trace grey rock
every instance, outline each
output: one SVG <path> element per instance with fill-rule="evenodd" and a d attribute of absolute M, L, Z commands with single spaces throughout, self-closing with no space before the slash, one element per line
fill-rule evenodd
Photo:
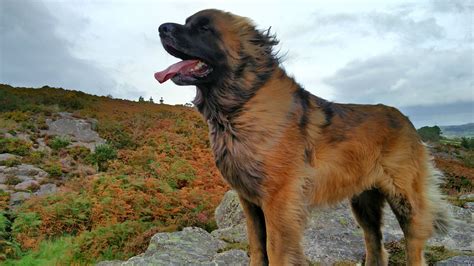
<path fill-rule="evenodd" d="M 32 187 L 39 186 L 39 183 L 37 181 L 33 180 L 26 180 L 14 186 L 15 190 L 27 190 L 31 188 Z"/>
<path fill-rule="evenodd" d="M 474 265 L 474 256 L 457 256 L 455 257 L 449 258 L 449 259 L 438 262 L 434 265 L 438 266 L 450 266 L 467 265 L 471 266 Z"/>
<path fill-rule="evenodd" d="M 64 113 L 59 113 L 60 117 L 58 120 L 47 119 L 46 122 L 49 128 L 48 130 L 42 131 L 44 134 L 52 136 L 67 136 L 70 138 L 74 145 L 80 145 L 89 148 L 92 152 L 97 145 L 106 143 L 104 139 L 100 138 L 97 132 L 93 130 L 97 122 L 93 120 L 82 119 L 73 117 L 72 114 L 63 112 Z"/>
<path fill-rule="evenodd" d="M 248 243 L 248 239 L 247 235 L 246 224 L 243 222 L 234 226 L 230 226 L 225 228 L 220 228 L 212 232 L 211 235 L 212 235 L 217 238 L 229 243 Z"/>
<path fill-rule="evenodd" d="M 224 196 L 221 202 L 215 211 L 215 217 L 218 228 L 224 228 L 236 225 L 241 223 L 245 223 L 245 217 L 242 210 L 238 196 L 236 192 L 230 189 Z"/>
<path fill-rule="evenodd" d="M 57 192 L 58 190 L 57 186 L 55 184 L 49 183 L 47 184 L 45 184 L 41 185 L 39 189 L 33 194 L 35 195 L 42 196 L 52 194 Z"/>
<path fill-rule="evenodd" d="M 18 132 L 15 137 L 19 139 L 24 140 L 30 142 L 31 142 L 31 138 L 29 134 L 21 132 Z"/>
<path fill-rule="evenodd" d="M 229 250 L 224 252 L 220 252 L 226 245 L 224 242 L 217 239 L 201 228 L 189 227 L 179 232 L 167 233 L 159 233 L 154 235 L 150 241 L 149 247 L 143 254 L 133 257 L 126 261 L 104 261 L 96 264 L 100 266 L 137 265 L 248 265 L 249 259 L 246 252 L 242 250 Z"/>
<path fill-rule="evenodd" d="M 7 138 L 15 138 L 15 136 L 7 132 L 8 133 L 4 133 L 4 137 Z"/>
<path fill-rule="evenodd" d="M 113 260 L 111 261 L 103 261 L 96 264 L 96 266 L 120 266 L 125 262 L 118 260 Z"/>
<path fill-rule="evenodd" d="M 472 194 L 466 194 L 459 197 L 460 200 L 463 200 L 474 201 L 474 193 L 470 193 Z"/>
<path fill-rule="evenodd" d="M 230 250 L 220 253 L 218 253 L 214 258 L 213 262 L 217 265 L 248 265 L 250 261 L 246 251 L 240 250 Z"/>
<path fill-rule="evenodd" d="M 13 207 L 17 205 L 30 198 L 32 194 L 27 192 L 15 192 L 10 195 L 10 206 Z"/>
<path fill-rule="evenodd" d="M 45 138 L 38 138 L 36 141 L 38 145 L 37 150 L 40 151 L 48 152 L 48 153 L 52 151 L 52 149 L 48 146 L 47 145 L 44 139 Z"/>
<path fill-rule="evenodd" d="M 4 183 L 6 178 L 9 176 L 14 176 L 18 178 L 22 181 L 33 180 L 40 181 L 46 178 L 48 175 L 45 171 L 32 165 L 26 164 L 22 164 L 17 166 L 12 167 L 0 166 L 0 183 Z"/>
<path fill-rule="evenodd" d="M 464 204 L 464 208 L 472 210 L 474 210 L 474 202 L 467 202 Z"/>
<path fill-rule="evenodd" d="M 22 157 L 20 156 L 19 156 L 7 153 L 2 153 L 4 154 L 0 154 L 0 162 L 3 162 L 8 160 L 19 159 Z"/>

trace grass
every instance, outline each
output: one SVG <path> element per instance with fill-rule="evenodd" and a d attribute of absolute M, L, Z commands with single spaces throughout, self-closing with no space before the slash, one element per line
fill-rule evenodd
<path fill-rule="evenodd" d="M 86 265 L 78 261 L 74 261 L 73 255 L 71 251 L 73 248 L 73 238 L 68 236 L 66 237 L 62 237 L 55 240 L 47 240 L 42 242 L 39 246 L 38 250 L 26 252 L 21 258 L 17 260 L 9 259 L 3 262 L 3 265 L 10 266 L 39 266 L 62 265 Z"/>

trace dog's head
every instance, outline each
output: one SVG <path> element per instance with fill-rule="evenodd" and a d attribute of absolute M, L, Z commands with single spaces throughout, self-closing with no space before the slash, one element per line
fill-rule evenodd
<path fill-rule="evenodd" d="M 250 73 L 261 72 L 267 65 L 274 64 L 277 60 L 272 52 L 272 47 L 279 42 L 266 31 L 258 31 L 249 19 L 226 12 L 211 9 L 201 11 L 187 18 L 184 25 L 173 23 L 164 23 L 159 28 L 159 33 L 163 46 L 168 53 L 183 60 L 170 66 L 166 70 L 155 73 L 155 78 L 161 83 L 169 79 L 178 85 L 185 85 L 212 86 L 218 84 L 223 80 L 235 79 L 244 76 L 245 72 L 250 76 L 257 76 Z"/>

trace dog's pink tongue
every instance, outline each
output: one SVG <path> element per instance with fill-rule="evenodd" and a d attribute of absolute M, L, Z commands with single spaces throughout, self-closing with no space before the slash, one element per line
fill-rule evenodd
<path fill-rule="evenodd" d="M 170 66 L 166 69 L 162 71 L 154 73 L 155 79 L 156 79 L 161 83 L 162 83 L 173 77 L 178 73 L 181 72 L 183 73 L 192 69 L 195 65 L 199 63 L 199 60 L 184 60 Z"/>

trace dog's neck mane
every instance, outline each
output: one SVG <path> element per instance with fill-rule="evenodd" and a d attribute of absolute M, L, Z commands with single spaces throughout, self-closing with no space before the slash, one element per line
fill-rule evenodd
<path fill-rule="evenodd" d="M 204 117 L 209 123 L 214 124 L 220 127 L 226 127 L 234 118 L 238 116 L 242 108 L 255 94 L 266 83 L 279 67 L 277 59 L 271 58 L 262 66 L 256 66 L 251 62 L 239 67 L 239 69 L 223 82 L 221 84 L 210 87 L 202 86 L 197 86 L 197 95 L 193 102 Z M 245 70 L 246 76 L 241 75 Z"/>

